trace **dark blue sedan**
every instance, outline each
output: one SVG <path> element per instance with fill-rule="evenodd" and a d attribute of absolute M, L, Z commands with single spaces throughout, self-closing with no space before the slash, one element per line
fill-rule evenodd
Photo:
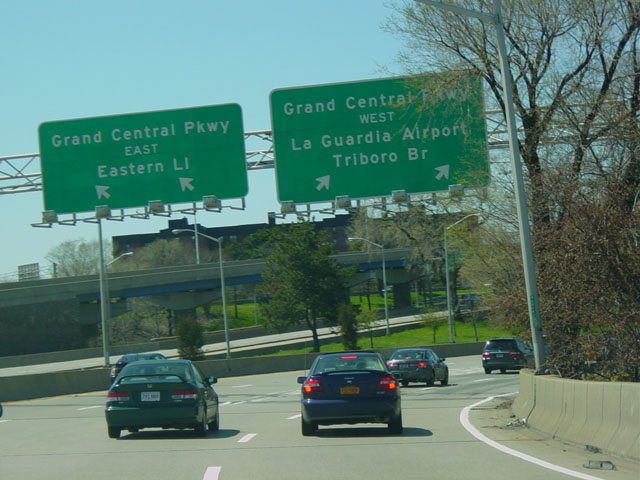
<path fill-rule="evenodd" d="M 322 354 L 316 357 L 306 377 L 298 377 L 298 383 L 302 384 L 302 434 L 306 436 L 313 435 L 320 425 L 371 423 L 385 423 L 392 434 L 401 434 L 403 430 L 401 408 L 401 397 L 397 382 L 388 370 L 383 358 L 377 352 L 343 352 Z"/>

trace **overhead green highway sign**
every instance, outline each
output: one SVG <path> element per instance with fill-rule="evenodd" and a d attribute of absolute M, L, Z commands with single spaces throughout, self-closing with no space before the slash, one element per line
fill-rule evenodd
<path fill-rule="evenodd" d="M 424 75 L 272 90 L 270 98 L 278 196 L 280 202 L 308 203 L 332 201 L 337 197 L 364 198 L 391 195 L 393 191 L 403 190 L 407 193 L 446 191 L 450 185 L 459 184 L 468 187 L 486 186 L 489 181 L 489 170 L 483 96 L 481 78 L 467 74 L 440 73 Z"/>
<path fill-rule="evenodd" d="M 149 201 L 160 201 L 165 204 L 201 201 L 203 196 L 215 196 L 219 199 L 241 198 L 248 192 L 244 138 L 241 107 L 236 104 L 220 105 L 48 122 L 39 125 L 39 140 L 45 209 L 61 213 L 93 211 L 97 205 L 106 205 L 112 208 L 128 208 L 146 206 Z"/>

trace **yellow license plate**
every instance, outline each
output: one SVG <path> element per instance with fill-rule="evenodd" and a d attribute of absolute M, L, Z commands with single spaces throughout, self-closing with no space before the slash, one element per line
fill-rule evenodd
<path fill-rule="evenodd" d="M 340 393 L 344 395 L 360 394 L 359 393 L 359 387 L 357 386 L 344 386 L 340 388 Z"/>

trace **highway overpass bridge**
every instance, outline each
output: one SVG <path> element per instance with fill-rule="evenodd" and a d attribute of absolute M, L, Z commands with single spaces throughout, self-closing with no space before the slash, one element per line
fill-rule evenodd
<path fill-rule="evenodd" d="M 87 337 L 95 335 L 100 321 L 100 298 L 99 279 L 97 275 L 91 275 L 6 283 L 0 285 L 0 356 L 85 347 Z M 110 273 L 108 277 L 108 287 L 113 317 L 127 311 L 127 298 L 145 297 L 157 305 L 170 310 L 183 311 L 209 303 L 221 295 L 220 267 L 218 263 L 208 263 L 123 272 Z M 406 249 L 385 249 L 385 257 L 387 284 L 393 286 L 395 306 L 410 306 L 410 283 L 422 275 L 421 269 L 408 269 L 410 251 Z M 357 270 L 350 282 L 351 287 L 372 278 L 382 279 L 382 261 L 380 252 L 365 253 L 357 252 L 337 254 L 333 258 L 345 265 L 356 265 Z M 263 260 L 224 261 L 224 283 L 228 287 L 262 282 L 261 272 L 265 267 Z M 19 346 L 24 342 L 15 340 L 28 338 L 28 344 Z"/>

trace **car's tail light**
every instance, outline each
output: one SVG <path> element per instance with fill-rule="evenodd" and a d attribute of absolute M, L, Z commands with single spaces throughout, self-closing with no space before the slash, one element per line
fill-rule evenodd
<path fill-rule="evenodd" d="M 491 353 L 489 352 L 483 352 L 482 357 L 482 358 L 487 359 L 491 358 Z"/>
<path fill-rule="evenodd" d="M 303 390 L 305 393 L 318 392 L 323 391 L 323 387 L 318 379 L 310 378 L 303 385 Z"/>
<path fill-rule="evenodd" d="M 393 390 L 397 389 L 398 385 L 395 379 L 391 377 L 384 377 L 380 379 L 380 380 L 377 387 L 378 390 Z"/>
<path fill-rule="evenodd" d="M 511 352 L 507 355 L 511 358 L 518 358 L 522 356 L 523 355 L 519 352 Z"/>
<path fill-rule="evenodd" d="M 128 401 L 131 399 L 130 394 L 129 392 L 110 391 L 109 393 L 108 391 L 108 400 L 121 402 Z"/>
<path fill-rule="evenodd" d="M 197 391 L 193 389 L 188 389 L 184 390 L 173 390 L 171 396 L 173 400 L 193 399 L 197 399 Z"/>

